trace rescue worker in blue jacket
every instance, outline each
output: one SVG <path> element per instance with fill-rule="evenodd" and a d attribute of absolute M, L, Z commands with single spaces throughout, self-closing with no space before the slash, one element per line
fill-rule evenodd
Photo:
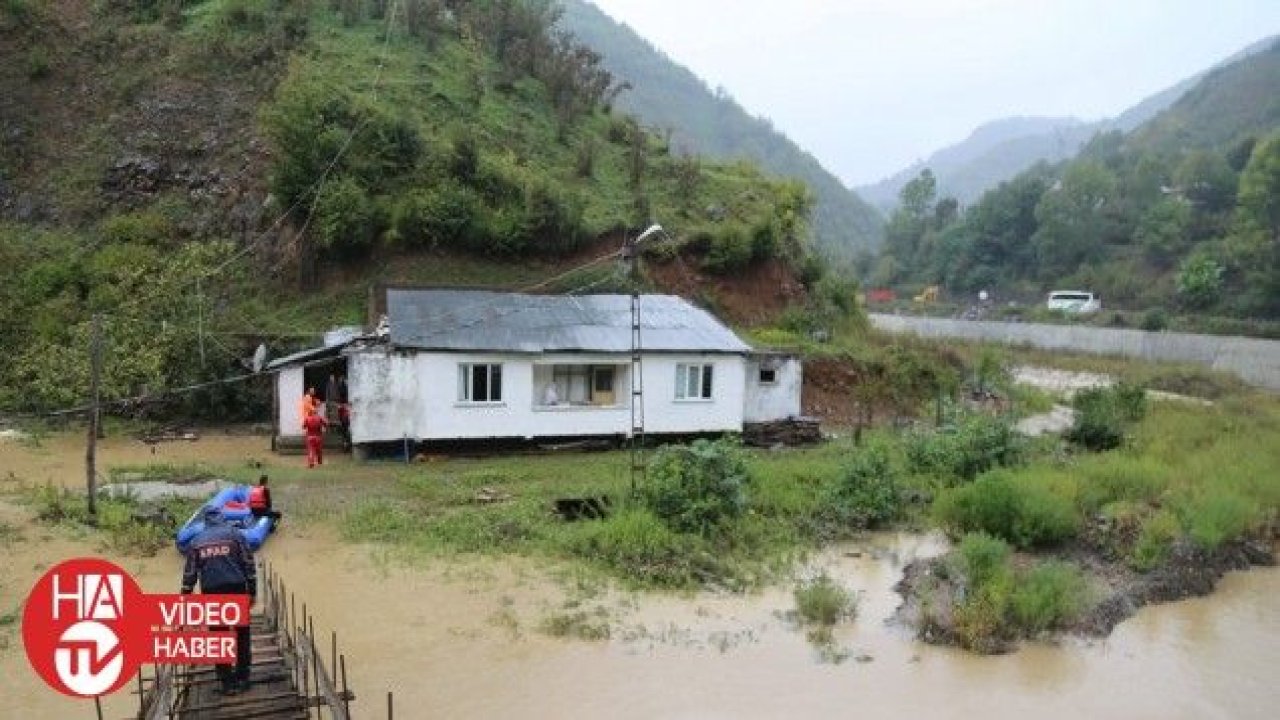
<path fill-rule="evenodd" d="M 251 606 L 256 598 L 257 587 L 255 562 L 250 547 L 239 530 L 228 524 L 220 508 L 208 505 L 203 511 L 204 529 L 191 540 L 188 546 L 182 580 L 182 594 L 192 593 L 198 579 L 203 594 L 236 594 L 249 596 Z M 237 654 L 235 666 L 218 664 L 215 669 L 224 694 L 232 695 L 248 689 L 250 684 L 251 652 L 250 628 L 248 622 L 236 628 Z M 227 627 L 211 626 L 209 630 L 225 630 Z"/>

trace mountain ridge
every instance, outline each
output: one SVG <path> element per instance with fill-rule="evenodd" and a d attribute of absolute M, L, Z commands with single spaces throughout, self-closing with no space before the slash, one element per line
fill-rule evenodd
<path fill-rule="evenodd" d="M 1113 131 L 1130 132 L 1172 105 L 1210 73 L 1265 50 L 1280 37 L 1271 36 L 1250 44 L 1208 68 L 1144 98 L 1114 117 L 1088 121 L 1075 117 L 1011 116 L 982 123 L 963 140 L 935 151 L 927 157 L 876 182 L 854 187 L 861 196 L 887 215 L 896 207 L 900 190 L 924 169 L 929 168 L 937 179 L 939 195 L 954 197 L 965 205 L 972 204 L 986 191 L 1042 160 L 1053 163 L 1073 158 L 1096 134 Z"/>
<path fill-rule="evenodd" d="M 822 166 L 816 158 L 774 128 L 767 119 L 751 116 L 726 93 L 709 90 L 706 83 L 626 25 L 616 20 L 585 0 L 565 0 L 561 26 L 603 55 L 605 68 L 632 85 L 614 101 L 619 107 L 653 125 L 669 131 L 676 147 L 724 159 L 750 158 L 771 172 L 803 180 L 814 192 L 816 201 L 811 222 L 818 247 L 831 259 L 839 263 L 849 261 L 857 251 L 874 249 L 879 245 L 884 220 L 874 208 Z"/>

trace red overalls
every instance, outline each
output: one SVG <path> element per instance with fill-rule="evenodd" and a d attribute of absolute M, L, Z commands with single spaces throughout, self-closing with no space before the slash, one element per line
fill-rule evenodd
<path fill-rule="evenodd" d="M 323 463 L 323 433 L 327 423 L 319 414 L 312 414 L 303 421 L 303 425 L 306 432 L 307 462 L 308 469 Z"/>

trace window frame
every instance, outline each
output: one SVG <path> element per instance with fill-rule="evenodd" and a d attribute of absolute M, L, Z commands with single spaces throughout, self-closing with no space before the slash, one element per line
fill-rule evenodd
<path fill-rule="evenodd" d="M 767 386 L 777 385 L 779 381 L 779 376 L 778 369 L 773 367 L 764 367 L 762 366 L 758 368 L 757 377 L 757 383 L 760 385 L 769 385 Z M 771 377 L 767 381 L 764 377 L 765 373 L 769 373 Z"/>
<path fill-rule="evenodd" d="M 503 362 L 458 362 L 458 393 L 457 404 L 465 406 L 494 406 L 503 404 Z M 484 378 L 485 399 L 475 399 L 476 393 L 476 370 L 484 368 Z"/>
<path fill-rule="evenodd" d="M 716 386 L 714 375 L 715 364 L 710 361 L 700 363 L 677 363 L 676 368 L 675 391 L 675 402 L 715 402 L 714 391 Z"/>

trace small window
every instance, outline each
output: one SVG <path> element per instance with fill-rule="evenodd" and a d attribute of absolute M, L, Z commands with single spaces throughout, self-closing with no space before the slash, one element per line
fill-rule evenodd
<path fill-rule="evenodd" d="M 459 364 L 458 385 L 458 398 L 460 402 L 481 403 L 494 403 L 502 401 L 502 364 Z"/>
<path fill-rule="evenodd" d="M 759 376 L 758 380 L 759 384 L 766 385 L 776 384 L 777 380 L 777 370 L 773 368 L 766 368 L 762 367 L 759 371 Z"/>
<path fill-rule="evenodd" d="M 682 400 L 697 399 L 711 399 L 713 383 L 713 364 L 678 364 L 676 370 L 676 399 Z"/>

